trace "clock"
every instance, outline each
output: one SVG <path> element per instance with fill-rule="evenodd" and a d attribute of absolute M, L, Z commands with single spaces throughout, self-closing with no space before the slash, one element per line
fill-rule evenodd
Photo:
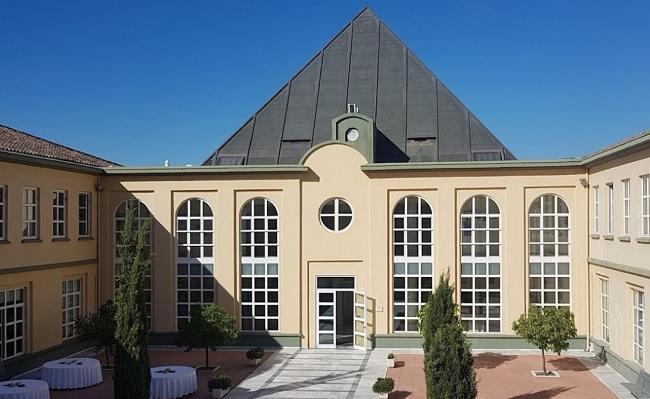
<path fill-rule="evenodd" d="M 357 129 L 354 128 L 350 128 L 346 133 L 346 140 L 350 142 L 355 142 L 359 137 L 359 133 Z"/>

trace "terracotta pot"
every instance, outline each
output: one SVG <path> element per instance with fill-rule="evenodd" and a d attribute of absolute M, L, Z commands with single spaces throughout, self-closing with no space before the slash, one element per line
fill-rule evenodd
<path fill-rule="evenodd" d="M 248 364 L 252 366 L 256 366 L 260 364 L 261 360 L 262 359 L 249 359 L 248 362 Z"/>

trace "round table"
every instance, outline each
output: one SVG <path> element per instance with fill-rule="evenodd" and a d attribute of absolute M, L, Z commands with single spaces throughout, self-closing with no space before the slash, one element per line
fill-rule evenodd
<path fill-rule="evenodd" d="M 50 399 L 48 384 L 44 381 L 27 379 L 25 380 L 13 380 L 5 381 L 0 383 L 0 399 Z"/>
<path fill-rule="evenodd" d="M 90 358 L 66 358 L 45 363 L 42 367 L 42 380 L 46 381 L 51 389 L 70 389 L 83 388 L 98 384 L 103 381 L 100 362 L 96 359 Z"/>
<path fill-rule="evenodd" d="M 197 390 L 197 382 L 196 373 L 194 369 L 190 367 L 180 366 L 164 366 L 160 367 L 151 368 L 151 378 L 150 399 L 169 399 L 178 398 L 192 393 Z"/>

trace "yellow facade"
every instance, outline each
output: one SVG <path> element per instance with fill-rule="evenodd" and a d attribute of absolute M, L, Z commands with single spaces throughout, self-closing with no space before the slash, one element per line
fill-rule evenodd
<path fill-rule="evenodd" d="M 115 212 L 124 201 L 137 199 L 150 211 L 153 257 L 151 292 L 152 335 L 171 336 L 178 330 L 177 275 L 178 235 L 177 214 L 186 200 L 201 199 L 211 210 L 213 223 L 208 241 L 213 248 L 214 301 L 241 319 L 243 308 L 242 211 L 251 199 L 267 198 L 277 210 L 278 230 L 278 308 L 278 330 L 244 332 L 245 337 L 266 336 L 284 344 L 291 342 L 303 347 L 318 348 L 317 277 L 330 276 L 354 277 L 354 290 L 366 294 L 368 342 L 381 346 L 419 346 L 419 334 L 396 327 L 394 264 L 394 209 L 404 197 L 420 198 L 431 207 L 433 282 L 449 271 L 459 302 L 463 302 L 461 208 L 476 195 L 488 198 L 498 207 L 499 271 L 498 331 L 469 331 L 469 335 L 479 347 L 496 349 L 523 345 L 513 337 L 512 322 L 531 305 L 531 262 L 531 248 L 533 204 L 541 197 L 556 198 L 568 208 L 568 253 L 561 262 L 569 263 L 570 301 L 566 303 L 575 315 L 580 347 L 586 348 L 593 338 L 626 362 L 634 363 L 633 340 L 632 288 L 646 293 L 650 272 L 642 262 L 650 247 L 640 228 L 642 208 L 640 192 L 641 177 L 650 171 L 650 150 L 644 142 L 624 151 L 589 161 L 523 162 L 393 165 L 370 164 L 365 155 L 346 143 L 332 141 L 309 150 L 300 165 L 274 168 L 236 167 L 174 168 L 107 168 L 95 174 L 13 162 L 0 162 L 0 184 L 6 188 L 7 242 L 0 244 L 0 290 L 26 287 L 25 354 L 40 352 L 65 342 L 61 336 L 61 285 L 64 280 L 81 277 L 84 314 L 112 298 L 115 270 Z M 21 187 L 37 187 L 40 193 L 40 238 L 24 242 L 21 238 Z M 594 186 L 604 187 L 613 181 L 616 213 L 613 235 L 594 232 Z M 352 208 L 352 223 L 340 233 L 327 230 L 318 215 L 324 203 L 333 198 L 344 199 Z M 51 191 L 59 189 L 67 191 L 67 240 L 51 239 Z M 91 238 L 77 237 L 77 193 L 92 193 Z M 609 280 L 609 344 L 603 343 L 600 279 Z M 630 212 L 630 234 L 622 235 L 622 180 L 631 179 Z M 607 212 L 601 191 L 599 222 L 603 224 Z M 548 298 L 559 300 L 560 294 L 553 292 Z"/>
<path fill-rule="evenodd" d="M 62 285 L 64 281 L 81 279 L 81 312 L 92 312 L 96 310 L 97 298 L 97 244 L 99 239 L 96 221 L 98 204 L 95 189 L 98 179 L 96 175 L 16 163 L 0 162 L 0 183 L 5 189 L 5 201 L 6 239 L 0 243 L 0 292 L 25 288 L 25 300 L 22 312 L 24 337 L 20 352 L 33 353 L 43 351 L 64 343 L 62 331 Z M 22 239 L 22 191 L 24 187 L 38 188 L 38 234 L 36 239 Z M 52 220 L 52 193 L 56 190 L 64 190 L 66 194 L 66 237 L 58 239 L 53 237 Z M 78 193 L 89 193 L 91 198 L 90 233 L 88 237 L 78 237 Z"/>

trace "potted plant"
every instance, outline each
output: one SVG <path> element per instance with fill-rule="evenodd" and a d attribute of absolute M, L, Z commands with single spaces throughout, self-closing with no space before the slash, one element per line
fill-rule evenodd
<path fill-rule="evenodd" d="M 386 364 L 388 368 L 394 368 L 395 364 L 395 357 L 393 353 L 389 353 L 387 357 L 387 362 Z"/>
<path fill-rule="evenodd" d="M 208 388 L 211 393 L 212 397 L 218 399 L 222 398 L 226 395 L 230 388 L 232 382 L 230 377 L 226 375 L 215 376 L 211 377 L 208 381 Z"/>
<path fill-rule="evenodd" d="M 379 394 L 379 399 L 387 399 L 389 393 L 393 391 L 394 387 L 394 380 L 391 378 L 383 378 L 379 377 L 381 378 L 377 378 L 376 382 L 374 383 L 372 388 L 373 392 Z"/>
<path fill-rule="evenodd" d="M 255 366 L 259 365 L 261 360 L 264 355 L 264 351 L 262 347 L 257 347 L 251 349 L 247 351 L 246 356 L 249 360 L 249 365 Z"/>

